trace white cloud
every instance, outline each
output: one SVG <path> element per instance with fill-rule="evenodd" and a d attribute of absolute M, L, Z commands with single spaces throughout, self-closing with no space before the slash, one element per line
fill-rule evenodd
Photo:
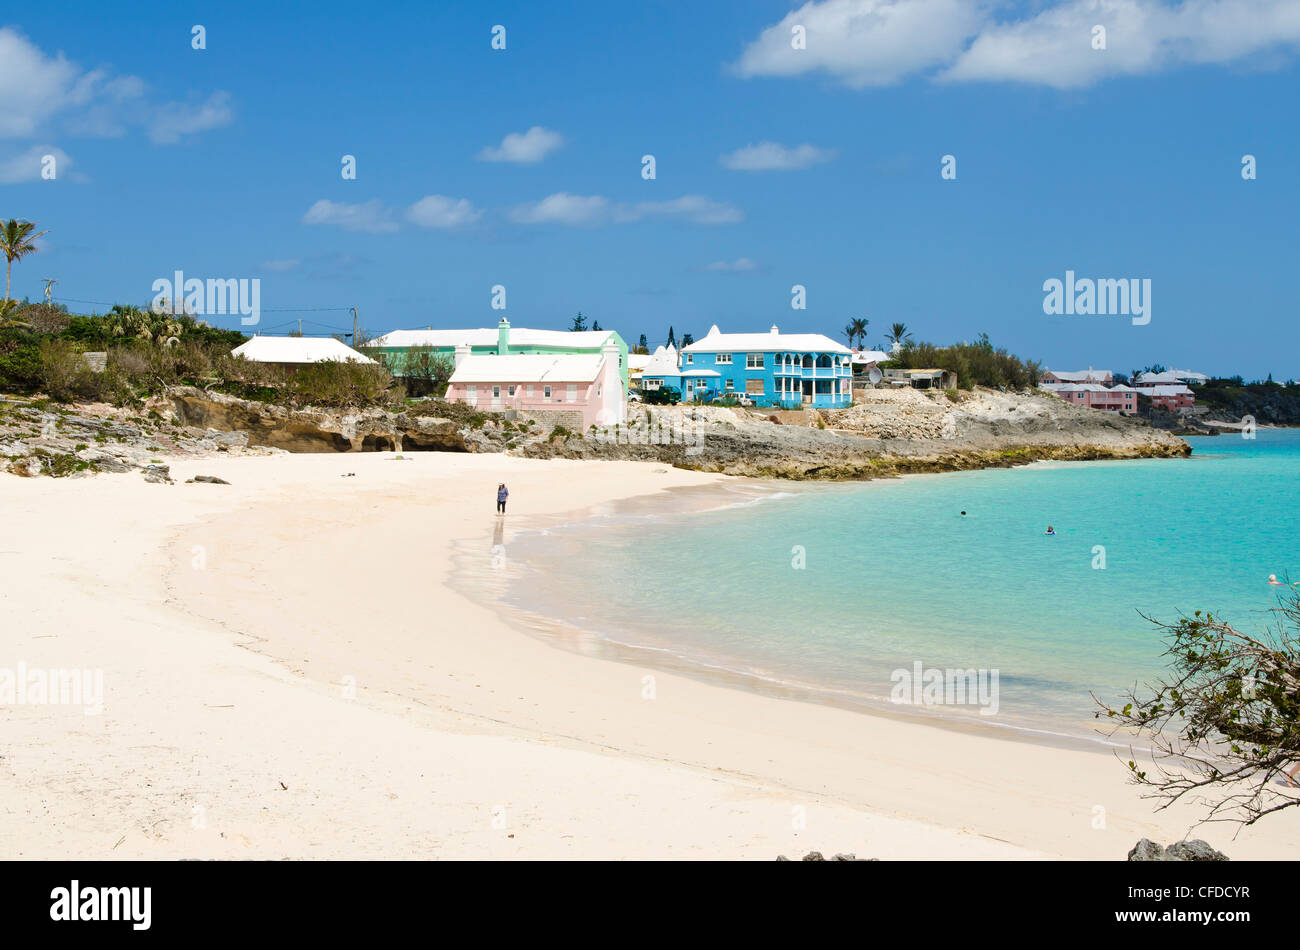
<path fill-rule="evenodd" d="M 656 202 L 642 202 L 621 206 L 616 211 L 616 219 L 622 221 L 637 221 L 648 217 L 679 218 L 702 224 L 720 224 L 735 223 L 744 219 L 743 210 L 729 203 L 718 202 L 701 195 L 687 195 L 670 201 Z"/>
<path fill-rule="evenodd" d="M 484 147 L 477 156 L 480 161 L 495 162 L 507 162 L 519 164 L 534 164 L 540 162 L 548 155 L 563 145 L 565 139 L 558 133 L 536 125 L 522 133 L 508 133 L 498 147 Z"/>
<path fill-rule="evenodd" d="M 1145 75 L 1189 65 L 1225 65 L 1272 52 L 1295 53 L 1300 46 L 1300 3 L 1292 0 L 1073 0 L 1013 6 L 999 0 L 812 0 L 766 29 L 746 47 L 732 69 L 741 77 L 786 77 L 823 73 L 853 88 L 888 85 L 920 73 L 942 81 L 1014 81 L 1068 88 L 1087 86 L 1111 77 Z M 1097 24 L 1107 27 L 1106 50 L 1093 49 L 1093 29 Z M 796 25 L 806 29 L 806 49 L 791 48 L 792 30 Z"/>
<path fill-rule="evenodd" d="M 756 271 L 758 267 L 757 263 L 751 259 L 742 257 L 732 262 L 721 260 L 707 265 L 704 269 L 711 272 L 722 272 L 739 273 Z"/>
<path fill-rule="evenodd" d="M 733 68 L 740 77 L 785 77 L 824 72 L 855 88 L 892 84 L 911 74 L 950 63 L 984 20 L 986 3 L 975 0 L 811 0 L 765 30 L 748 45 Z M 802 26 L 806 32 L 806 49 L 792 48 L 794 27 Z"/>
<path fill-rule="evenodd" d="M 262 263 L 261 268 L 264 270 L 276 273 L 284 273 L 292 271 L 298 268 L 302 263 L 300 259 L 276 259 L 267 261 Z"/>
<path fill-rule="evenodd" d="M 184 137 L 229 124 L 234 120 L 228 92 L 217 91 L 211 94 L 205 101 L 197 103 L 169 103 L 157 108 L 149 124 L 149 139 L 156 144 L 174 144 L 180 142 Z"/>
<path fill-rule="evenodd" d="M 1113 76 L 1150 74 L 1184 65 L 1224 64 L 1273 49 L 1300 44 L 1300 4 L 1289 0 L 1188 0 L 1177 6 L 1158 0 L 1069 0 L 1022 21 L 990 25 L 939 78 L 951 81 L 1017 81 L 1066 88 L 1087 86 Z M 1097 24 L 1106 28 L 1106 49 L 1093 49 L 1091 32 Z"/>
<path fill-rule="evenodd" d="M 131 128 L 143 128 L 155 143 L 171 144 L 186 135 L 229 123 L 234 118 L 228 93 L 214 91 L 206 101 L 191 107 L 181 103 L 154 104 L 147 100 L 145 81 L 133 75 L 113 76 L 108 68 L 85 70 L 66 59 L 62 53 L 48 55 L 14 28 L 0 27 L 0 138 L 32 138 L 57 125 L 67 132 L 81 136 L 114 137 L 125 135 Z"/>
<path fill-rule="evenodd" d="M 676 218 L 702 224 L 725 224 L 743 220 L 744 213 L 734 205 L 715 201 L 704 196 L 690 195 L 667 201 L 653 202 L 615 203 L 603 196 L 581 196 L 560 192 L 536 202 L 512 208 L 509 216 L 514 221 L 527 224 L 550 223 L 583 226 L 596 226 L 611 223 L 630 223 L 652 218 Z"/>
<path fill-rule="evenodd" d="M 68 177 L 78 180 L 81 176 L 72 176 L 67 173 L 74 162 L 67 153 L 55 146 L 49 145 L 37 145 L 20 152 L 8 155 L 0 155 L 0 184 L 14 184 L 42 180 L 42 172 L 46 156 L 53 156 L 55 160 L 54 167 L 56 180 Z"/>
<path fill-rule="evenodd" d="M 49 58 L 15 29 L 0 27 L 0 137 L 24 137 L 32 135 L 53 115 L 72 106 L 84 104 L 91 92 L 90 85 L 79 69 L 61 55 Z"/>
<path fill-rule="evenodd" d="M 440 195 L 428 195 L 416 202 L 407 209 L 406 216 L 409 221 L 421 227 L 433 229 L 452 229 L 473 223 L 481 217 L 482 212 L 476 209 L 468 199 L 455 199 Z"/>
<path fill-rule="evenodd" d="M 805 169 L 813 165 L 833 160 L 837 154 L 835 150 L 822 149 L 806 143 L 792 148 L 773 142 L 764 141 L 756 145 L 751 144 L 723 156 L 719 159 L 723 166 L 732 170 L 757 171 L 775 170 L 780 171 Z"/>
<path fill-rule="evenodd" d="M 548 196 L 540 201 L 519 206 L 510 212 L 510 217 L 516 222 L 529 224 L 554 223 L 573 225 L 592 225 L 603 223 L 609 215 L 610 203 L 604 196 L 580 196 L 561 192 Z"/>
<path fill-rule="evenodd" d="M 311 206 L 302 219 L 305 224 L 336 226 L 346 230 L 373 233 L 386 233 L 398 230 L 398 226 L 391 211 L 378 200 L 355 204 L 338 202 L 321 199 Z"/>

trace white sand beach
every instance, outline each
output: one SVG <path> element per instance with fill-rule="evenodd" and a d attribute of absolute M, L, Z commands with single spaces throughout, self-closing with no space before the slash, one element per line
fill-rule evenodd
<path fill-rule="evenodd" d="M 1122 858 L 1140 836 L 1168 843 L 1192 833 L 1235 857 L 1290 858 L 1300 852 L 1300 827 L 1284 818 L 1243 832 L 1225 824 L 1192 828 L 1195 812 L 1184 807 L 1159 813 L 1131 787 L 1115 757 L 765 696 L 556 648 L 510 626 L 500 614 L 449 588 L 453 540 L 481 537 L 488 557 L 496 482 L 512 488 L 506 534 L 533 518 L 589 509 L 620 499 L 723 479 L 644 463 L 527 460 L 499 455 L 420 454 L 401 460 L 377 453 L 171 460 L 175 485 L 146 484 L 138 473 L 70 479 L 0 477 L 0 668 L 103 670 L 103 710 L 35 703 L 1 705 L 0 858 L 772 858 L 816 850 L 882 858 Z M 230 486 L 182 483 L 194 474 L 220 475 Z M 644 698 L 645 676 L 654 676 L 654 699 Z"/>

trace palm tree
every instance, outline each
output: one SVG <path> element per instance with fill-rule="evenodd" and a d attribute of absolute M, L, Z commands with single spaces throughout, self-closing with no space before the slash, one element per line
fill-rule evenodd
<path fill-rule="evenodd" d="M 910 339 L 911 335 L 904 323 L 893 323 L 889 331 L 886 336 L 887 341 L 893 344 L 901 345 Z"/>
<path fill-rule="evenodd" d="M 6 286 L 5 301 L 10 300 L 11 276 L 11 267 L 13 262 L 38 249 L 33 241 L 49 232 L 48 230 L 33 234 L 35 223 L 10 219 L 0 227 L 0 249 L 6 257 Z"/>
<path fill-rule="evenodd" d="M 847 345 L 852 348 L 854 339 L 856 334 L 856 329 L 853 322 L 851 321 L 842 330 L 846 337 Z"/>
<path fill-rule="evenodd" d="M 864 344 L 866 335 L 868 331 L 869 320 L 865 318 L 855 318 L 849 323 L 854 335 L 858 340 L 860 346 Z"/>
<path fill-rule="evenodd" d="M 10 315 L 16 313 L 18 305 L 16 301 L 6 299 L 0 302 L 0 329 L 11 328 L 30 328 L 30 324 Z"/>

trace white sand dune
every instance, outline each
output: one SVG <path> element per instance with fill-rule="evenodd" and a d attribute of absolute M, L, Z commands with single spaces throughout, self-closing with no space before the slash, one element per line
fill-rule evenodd
<path fill-rule="evenodd" d="M 1109 754 L 1061 749 L 758 695 L 555 648 L 509 627 L 499 615 L 447 587 L 453 539 L 482 537 L 487 557 L 497 480 L 512 487 L 508 525 L 677 486 L 706 485 L 721 478 L 649 464 L 527 460 L 494 455 L 421 454 L 405 461 L 369 454 L 174 461 L 172 475 L 218 474 L 232 485 L 151 485 L 137 474 L 68 480 L 0 478 L 0 666 L 104 671 L 103 713 L 56 705 L 1 705 L 0 858 L 397 858 L 771 858 L 817 850 L 883 858 L 1060 856 L 1120 859 L 1142 835 L 1167 843 L 1187 834 L 1195 813 L 1185 809 L 1154 813 Z M 1293 857 L 1300 842 L 1297 824 L 1284 817 L 1236 837 L 1223 825 L 1193 831 L 1235 857 Z M 645 676 L 654 676 L 655 699 L 643 698 Z"/>

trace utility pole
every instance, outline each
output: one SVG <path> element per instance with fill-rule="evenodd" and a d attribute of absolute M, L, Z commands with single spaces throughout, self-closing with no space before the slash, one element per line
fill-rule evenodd
<path fill-rule="evenodd" d="M 354 319 L 354 323 L 352 335 L 352 346 L 355 350 L 358 344 L 358 310 L 356 306 L 351 307 Z"/>
<path fill-rule="evenodd" d="M 298 318 L 298 336 L 301 337 L 302 335 L 302 318 Z"/>
<path fill-rule="evenodd" d="M 57 279 L 43 279 L 45 286 L 44 295 L 47 306 L 52 305 L 52 287 L 58 282 Z"/>

